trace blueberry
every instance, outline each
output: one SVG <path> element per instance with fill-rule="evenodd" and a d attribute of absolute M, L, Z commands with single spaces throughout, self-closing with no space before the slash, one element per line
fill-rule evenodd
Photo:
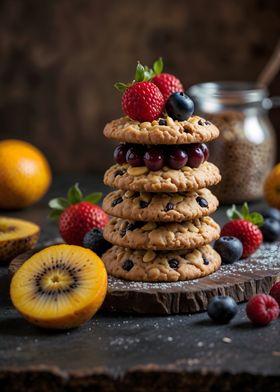
<path fill-rule="evenodd" d="M 166 213 L 167 212 L 174 209 L 174 204 L 170 202 L 168 202 L 165 208 Z"/>
<path fill-rule="evenodd" d="M 208 314 L 211 319 L 216 322 L 219 323 L 225 324 L 229 322 L 236 314 L 238 309 L 235 301 L 232 297 L 226 296 L 215 296 L 210 299 L 210 300 L 208 304 L 207 311 Z"/>
<path fill-rule="evenodd" d="M 197 203 L 201 206 L 199 207 L 206 208 L 208 207 L 208 201 L 206 199 L 199 196 L 196 198 Z"/>
<path fill-rule="evenodd" d="M 243 246 L 241 242 L 238 238 L 234 237 L 226 236 L 222 236 L 224 237 L 221 237 L 216 241 L 214 245 L 214 249 L 219 253 L 222 259 L 223 264 L 231 264 L 235 262 L 241 258 L 243 251 Z"/>
<path fill-rule="evenodd" d="M 181 121 L 186 120 L 193 114 L 194 108 L 194 104 L 192 100 L 185 94 L 182 92 L 176 92 L 172 94 L 171 94 L 166 103 L 166 110 L 168 115 L 175 120 Z"/>
<path fill-rule="evenodd" d="M 263 224 L 260 228 L 262 232 L 264 241 L 267 242 L 273 242 L 278 240 L 280 236 L 280 222 L 272 218 L 266 218 L 263 223 Z"/>
<path fill-rule="evenodd" d="M 122 268 L 126 271 L 128 272 L 133 268 L 134 264 L 132 260 L 128 259 L 127 260 L 126 259 L 122 265 Z"/>
<path fill-rule="evenodd" d="M 264 219 L 269 218 L 271 218 L 280 222 L 280 211 L 278 209 L 274 208 L 268 208 L 264 210 L 263 210 L 260 212 Z"/>
<path fill-rule="evenodd" d="M 97 228 L 95 228 L 90 231 L 86 233 L 83 239 L 83 246 L 90 249 L 95 252 L 98 256 L 100 256 L 113 245 L 104 239 L 102 230 Z"/>

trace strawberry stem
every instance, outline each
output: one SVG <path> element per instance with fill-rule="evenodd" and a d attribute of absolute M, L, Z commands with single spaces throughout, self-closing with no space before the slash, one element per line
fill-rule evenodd
<path fill-rule="evenodd" d="M 241 211 L 238 211 L 235 205 L 232 206 L 232 208 L 227 210 L 227 215 L 229 219 L 229 220 L 242 219 L 252 222 L 254 224 L 259 227 L 262 226 L 264 220 L 262 215 L 258 212 L 254 212 L 250 213 L 248 204 L 249 203 L 245 202 L 241 209 Z"/>
<path fill-rule="evenodd" d="M 72 187 L 70 187 L 67 194 L 67 198 L 61 197 L 55 198 L 49 201 L 48 205 L 52 210 L 49 216 L 52 219 L 57 220 L 64 210 L 73 204 L 77 204 L 85 201 L 94 204 L 98 203 L 102 196 L 102 192 L 95 192 L 88 195 L 84 197 L 79 187 L 79 183 L 75 183 Z"/>

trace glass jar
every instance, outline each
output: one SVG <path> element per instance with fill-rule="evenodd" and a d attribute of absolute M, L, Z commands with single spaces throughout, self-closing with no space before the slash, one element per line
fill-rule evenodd
<path fill-rule="evenodd" d="M 269 98 L 267 90 L 255 87 L 253 84 L 244 82 L 220 82 L 216 83 L 204 83 L 191 86 L 187 93 L 191 96 L 195 103 L 196 114 L 200 115 L 215 124 L 220 129 L 220 137 L 209 144 L 210 152 L 210 160 L 219 167 L 222 177 L 222 182 L 213 189 L 222 204 L 239 203 L 260 199 L 263 194 L 263 184 L 265 179 L 275 162 L 276 154 L 276 141 L 275 132 L 267 115 L 268 110 L 274 106 L 279 106 L 279 97 Z"/>

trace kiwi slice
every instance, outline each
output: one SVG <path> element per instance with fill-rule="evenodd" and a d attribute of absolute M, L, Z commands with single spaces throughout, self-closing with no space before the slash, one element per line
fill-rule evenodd
<path fill-rule="evenodd" d="M 28 221 L 17 219 L 2 217 L 0 217 L 0 263 L 5 263 L 9 261 L 18 255 L 34 247 L 37 243 L 39 238 L 40 230 L 39 226 L 35 224 Z"/>
<path fill-rule="evenodd" d="M 97 255 L 90 250 L 79 246 L 62 244 L 49 247 L 35 254 L 20 267 L 12 278 L 10 290 L 11 300 L 18 311 L 28 320 L 32 323 L 45 328 L 66 329 L 76 327 L 89 320 L 96 312 L 102 304 L 106 294 L 107 286 L 107 275 L 106 270 L 102 261 Z"/>

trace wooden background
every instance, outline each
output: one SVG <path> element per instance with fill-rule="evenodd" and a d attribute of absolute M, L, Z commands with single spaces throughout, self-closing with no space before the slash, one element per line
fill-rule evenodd
<path fill-rule="evenodd" d="M 194 83 L 211 80 L 255 80 L 271 53 L 280 35 L 280 0 L 107 0 L 103 1 L 85 0 L 0 0 L 0 138 L 21 138 L 32 142 L 45 152 L 55 171 L 102 171 L 112 162 L 112 144 L 103 138 L 102 131 L 105 122 L 121 115 L 120 94 L 112 88 L 115 81 L 128 81 L 132 78 L 137 59 L 149 64 L 160 55 L 164 57 L 167 71 L 176 73 L 187 87 Z M 280 75 L 271 84 L 271 93 L 280 95 Z M 272 119 L 276 128 L 280 129 L 280 110 L 272 112 Z"/>

